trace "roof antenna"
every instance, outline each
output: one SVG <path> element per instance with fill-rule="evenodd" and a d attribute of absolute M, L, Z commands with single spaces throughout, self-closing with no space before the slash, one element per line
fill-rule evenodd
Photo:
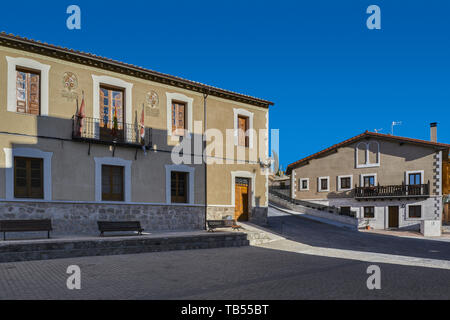
<path fill-rule="evenodd" d="M 374 129 L 374 132 L 377 133 L 381 132 L 383 129 L 383 128 L 379 129 Z"/>
<path fill-rule="evenodd" d="M 394 135 L 394 126 L 401 125 L 402 123 L 402 121 L 393 121 L 391 125 L 391 135 Z"/>

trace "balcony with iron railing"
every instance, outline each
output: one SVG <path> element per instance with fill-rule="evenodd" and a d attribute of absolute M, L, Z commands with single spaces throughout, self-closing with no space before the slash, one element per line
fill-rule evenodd
<path fill-rule="evenodd" d="M 361 187 L 355 186 L 355 199 L 365 199 L 388 198 L 411 198 L 430 197 L 430 183 L 428 180 L 428 184 L 424 184 L 406 185 L 407 184 L 397 185 L 377 186 Z"/>
<path fill-rule="evenodd" d="M 111 145 L 115 145 L 129 147 L 139 147 L 151 145 L 151 128 L 144 128 L 145 132 L 145 137 L 143 140 L 140 133 L 141 128 L 139 124 L 137 123 L 132 124 L 113 120 L 107 121 L 100 119 L 85 117 L 80 117 L 76 115 L 72 117 L 72 138 L 73 140 Z"/>

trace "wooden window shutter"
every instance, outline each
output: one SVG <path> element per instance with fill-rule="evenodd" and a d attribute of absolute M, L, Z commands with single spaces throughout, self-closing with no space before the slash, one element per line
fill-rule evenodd
<path fill-rule="evenodd" d="M 175 135 L 180 135 L 180 136 L 184 135 L 185 123 L 185 111 L 186 107 L 184 103 L 173 102 L 172 105 L 172 133 Z"/>
<path fill-rule="evenodd" d="M 248 141 L 249 142 L 247 133 L 248 127 L 248 118 L 246 117 L 239 116 L 238 119 L 238 145 L 248 147 L 249 145 Z"/>
<path fill-rule="evenodd" d="M 35 72 L 20 70 L 16 70 L 16 100 L 17 112 L 28 113 L 38 115 L 40 114 L 40 75 Z"/>
<path fill-rule="evenodd" d="M 188 177 L 186 172 L 171 172 L 171 202 L 174 203 L 187 203 L 187 183 Z"/>
<path fill-rule="evenodd" d="M 28 93 L 29 91 L 28 102 L 28 107 L 29 113 L 37 115 L 39 115 L 40 111 L 40 76 L 37 74 L 29 73 L 29 88 Z"/>
<path fill-rule="evenodd" d="M 102 201 L 124 201 L 124 180 L 123 176 L 124 172 L 123 167 L 121 166 L 102 165 Z"/>
<path fill-rule="evenodd" d="M 43 199 L 44 195 L 43 184 L 43 159 L 30 158 L 16 157 L 14 159 L 14 196 L 17 198 L 22 198 Z"/>

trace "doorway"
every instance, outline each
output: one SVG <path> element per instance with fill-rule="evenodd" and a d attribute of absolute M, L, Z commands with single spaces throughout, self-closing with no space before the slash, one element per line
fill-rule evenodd
<path fill-rule="evenodd" d="M 234 219 L 237 221 L 248 221 L 249 217 L 249 179 L 243 178 L 235 178 L 235 214 Z"/>
<path fill-rule="evenodd" d="M 398 228 L 399 226 L 399 207 L 397 206 L 389 206 L 388 215 L 389 215 L 388 220 L 388 228 Z"/>

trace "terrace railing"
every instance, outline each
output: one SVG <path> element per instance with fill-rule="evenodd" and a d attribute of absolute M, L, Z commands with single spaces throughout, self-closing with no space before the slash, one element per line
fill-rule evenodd
<path fill-rule="evenodd" d="M 149 141 L 150 137 L 148 133 L 152 132 L 147 128 L 145 130 L 145 141 L 142 140 L 140 133 L 140 127 L 138 123 L 133 124 L 109 120 L 111 121 L 106 121 L 99 119 L 87 117 L 80 117 L 76 115 L 72 117 L 72 138 L 76 140 L 83 140 L 95 143 L 114 144 L 116 145 L 135 146 L 149 145 Z"/>
<path fill-rule="evenodd" d="M 425 197 L 429 196 L 430 186 L 430 181 L 426 184 L 408 185 L 403 184 L 401 185 L 375 186 L 367 187 L 355 187 L 355 198 L 374 198 L 397 197 Z"/>

